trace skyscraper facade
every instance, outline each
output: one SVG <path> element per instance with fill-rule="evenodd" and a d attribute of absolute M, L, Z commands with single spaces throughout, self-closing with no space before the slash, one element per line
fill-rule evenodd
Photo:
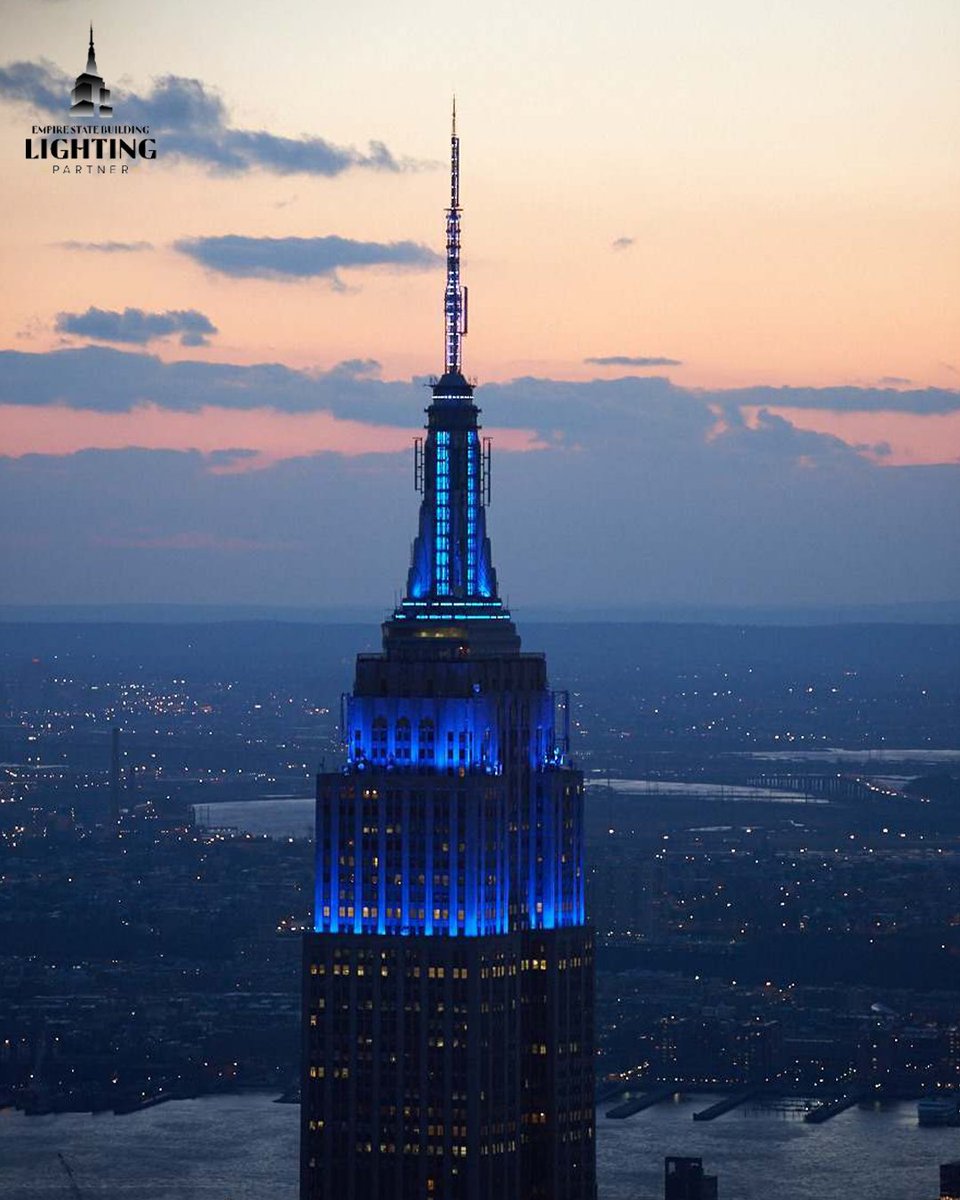
<path fill-rule="evenodd" d="M 304 938 L 301 1199 L 310 1200 L 594 1200 L 593 940 L 584 918 L 582 776 L 568 762 L 567 696 L 549 689 L 543 655 L 526 653 L 499 592 L 485 525 L 490 492 L 490 447 L 481 437 L 473 387 L 462 374 L 461 347 L 467 324 L 466 293 L 460 282 L 459 143 L 454 115 L 444 308 L 445 371 L 432 387 L 425 437 L 415 447 L 415 478 L 422 498 L 405 597 L 383 626 L 383 652 L 358 656 L 353 692 L 344 700 L 342 724 L 348 757 L 344 769 L 317 777 L 315 930 Z"/>
<path fill-rule="evenodd" d="M 669 1156 L 665 1158 L 664 1175 L 664 1200 L 718 1200 L 718 1181 L 716 1176 L 704 1174 L 701 1157 L 692 1157 Z"/>
<path fill-rule="evenodd" d="M 960 1161 L 953 1161 L 940 1165 L 940 1200 L 960 1200 Z"/>

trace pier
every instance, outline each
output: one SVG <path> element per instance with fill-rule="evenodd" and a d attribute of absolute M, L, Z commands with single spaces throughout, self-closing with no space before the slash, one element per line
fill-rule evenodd
<path fill-rule="evenodd" d="M 828 1101 L 805 1114 L 804 1121 L 811 1124 L 821 1124 L 865 1099 L 869 1094 L 868 1090 L 860 1088 L 848 1093 L 834 1101 Z"/>
<path fill-rule="evenodd" d="M 618 1097 L 625 1097 L 629 1090 L 628 1085 L 621 1081 L 609 1082 L 598 1086 L 595 1093 L 595 1104 L 598 1105 Z"/>
<path fill-rule="evenodd" d="M 608 1119 L 624 1119 L 671 1098 L 676 1094 L 678 1089 L 674 1086 L 669 1086 L 644 1093 L 628 1099 L 609 1110 L 605 1114 Z"/>
<path fill-rule="evenodd" d="M 763 1090 L 762 1088 L 747 1088 L 723 1099 L 705 1109 L 693 1113 L 693 1121 L 710 1121 L 719 1117 L 761 1094 Z"/>

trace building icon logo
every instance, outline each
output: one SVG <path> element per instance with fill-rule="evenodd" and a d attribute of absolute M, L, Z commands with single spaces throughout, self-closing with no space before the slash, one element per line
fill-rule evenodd
<path fill-rule="evenodd" d="M 81 116 L 97 116 L 108 119 L 113 113 L 110 90 L 105 86 L 103 78 L 99 74 L 95 56 L 92 22 L 91 25 L 86 70 L 76 77 L 76 82 L 71 94 L 71 113 Z"/>
<path fill-rule="evenodd" d="M 52 175 L 128 175 L 131 167 L 141 160 L 156 160 L 157 143 L 148 124 L 112 124 L 113 108 L 111 93 L 98 69 L 91 22 L 86 68 L 76 79 L 70 94 L 70 112 L 75 124 L 34 123 L 24 142 L 26 160 L 47 161 Z"/>

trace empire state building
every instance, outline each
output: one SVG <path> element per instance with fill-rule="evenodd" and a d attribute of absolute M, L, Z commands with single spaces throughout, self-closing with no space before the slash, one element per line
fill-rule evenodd
<path fill-rule="evenodd" d="M 482 440 L 474 391 L 460 369 L 467 296 L 460 279 L 459 143 L 455 114 L 451 140 L 451 197 L 446 221 L 445 370 L 433 385 L 424 438 L 417 443 L 415 476 L 422 498 L 405 597 L 383 626 L 383 652 L 358 655 L 353 693 L 345 698 L 342 727 L 348 756 L 343 770 L 317 776 L 315 930 L 304 938 L 301 1200 L 595 1200 L 592 932 L 584 921 L 583 776 L 569 763 L 567 695 L 549 689 L 544 655 L 526 652 L 500 596 L 485 524 L 491 486 L 489 444 Z"/>

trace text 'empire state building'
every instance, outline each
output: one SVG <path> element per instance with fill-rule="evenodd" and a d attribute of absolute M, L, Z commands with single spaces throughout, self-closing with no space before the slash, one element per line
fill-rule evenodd
<path fill-rule="evenodd" d="M 481 440 L 473 389 L 461 372 L 461 341 L 466 329 L 466 293 L 460 282 L 459 142 L 454 115 L 445 302 L 445 371 L 433 386 L 425 439 L 416 446 L 416 481 L 423 496 L 405 598 L 383 626 L 383 653 L 358 656 L 353 694 L 345 699 L 343 725 L 348 761 L 341 772 L 320 774 L 317 789 L 315 931 L 305 937 L 301 1168 L 301 1200 L 594 1200 L 593 935 L 584 922 L 582 775 L 568 764 L 567 696 L 548 690 L 544 656 L 522 652 L 515 627 L 499 596 L 486 529 L 490 448 Z"/>

